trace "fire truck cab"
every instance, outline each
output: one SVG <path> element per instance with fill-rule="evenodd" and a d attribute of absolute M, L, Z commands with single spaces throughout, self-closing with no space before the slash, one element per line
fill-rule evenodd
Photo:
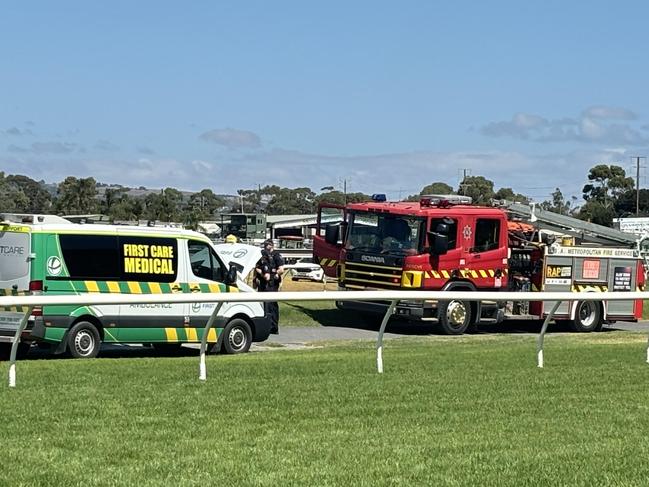
<path fill-rule="evenodd" d="M 448 290 L 474 292 L 500 290 L 531 291 L 587 290 L 595 292 L 605 290 L 633 291 L 645 280 L 642 265 L 634 249 L 563 246 L 540 236 L 539 226 L 510 221 L 511 214 L 501 208 L 474 206 L 469 198 L 455 195 L 423 196 L 419 202 L 388 202 L 379 197 L 370 202 L 350 204 L 346 206 L 322 205 L 319 209 L 317 234 L 314 238 L 314 254 L 329 276 L 337 278 L 340 289 L 397 289 Z M 460 334 L 476 323 L 496 323 L 508 318 L 541 319 L 554 302 L 489 302 L 471 301 L 468 293 L 466 301 L 400 301 L 396 311 L 398 315 L 413 319 L 437 321 L 445 334 Z M 592 331 L 600 328 L 605 319 L 636 319 L 641 311 L 641 304 L 631 301 L 611 303 L 613 314 L 606 303 L 583 302 L 573 306 L 563 304 L 556 318 L 571 321 L 576 331 Z M 338 303 L 339 307 L 370 311 L 385 312 L 386 303 L 345 301 Z M 338 211 L 338 219 L 330 217 Z"/>

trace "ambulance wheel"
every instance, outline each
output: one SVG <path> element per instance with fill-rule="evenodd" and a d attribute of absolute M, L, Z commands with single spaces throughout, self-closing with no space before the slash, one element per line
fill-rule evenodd
<path fill-rule="evenodd" d="M 228 323 L 225 328 L 223 334 L 222 349 L 228 354 L 235 354 L 246 353 L 250 348 L 252 341 L 252 333 L 250 327 L 246 321 L 242 319 L 235 318 Z"/>
<path fill-rule="evenodd" d="M 101 342 L 99 333 L 96 327 L 91 322 L 80 321 L 73 326 L 68 333 L 68 337 L 67 342 L 70 353 L 74 358 L 93 358 L 97 356 L 99 352 Z"/>
<path fill-rule="evenodd" d="M 575 313 L 575 318 L 572 324 L 572 329 L 577 332 L 592 332 L 601 330 L 602 324 L 603 324 L 601 316 L 601 308 L 599 303 L 595 301 L 583 301 L 578 303 Z"/>
<path fill-rule="evenodd" d="M 471 322 L 471 307 L 468 301 L 453 300 L 449 301 L 444 301 L 439 303 L 438 312 L 438 322 L 443 332 L 448 335 L 460 335 L 466 332 Z"/>

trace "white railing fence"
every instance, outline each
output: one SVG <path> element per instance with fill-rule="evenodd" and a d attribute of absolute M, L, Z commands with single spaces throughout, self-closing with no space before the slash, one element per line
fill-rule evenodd
<path fill-rule="evenodd" d="M 98 305 L 192 303 L 218 303 L 206 324 L 203 332 L 200 350 L 199 381 L 206 381 L 207 375 L 206 361 L 207 337 L 223 304 L 235 302 L 253 302 L 338 301 L 381 301 L 390 303 L 381 323 L 377 340 L 377 372 L 383 374 L 383 336 L 389 319 L 394 313 L 397 303 L 402 300 L 474 301 L 557 301 L 544 321 L 537 340 L 537 367 L 544 368 L 544 339 L 548 325 L 559 306 L 563 302 L 594 301 L 598 302 L 640 300 L 649 299 L 649 292 L 587 292 L 583 293 L 561 292 L 480 292 L 444 291 L 352 291 L 288 292 L 281 291 L 273 293 L 243 293 L 165 294 L 131 294 L 127 295 L 92 293 L 71 296 L 53 295 L 9 296 L 0 297 L 0 307 L 27 307 L 27 310 L 16 330 L 11 349 L 9 376 L 9 387 L 16 387 L 16 359 L 18 344 L 34 306 L 70 305 Z M 646 362 L 649 363 L 649 339 L 646 348 Z"/>

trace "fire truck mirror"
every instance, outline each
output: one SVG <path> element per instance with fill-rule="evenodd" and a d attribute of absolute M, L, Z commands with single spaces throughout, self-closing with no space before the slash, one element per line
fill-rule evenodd
<path fill-rule="evenodd" d="M 340 225 L 327 225 L 325 229 L 325 242 L 332 245 L 337 245 L 340 237 Z"/>
<path fill-rule="evenodd" d="M 447 253 L 448 247 L 448 236 L 444 234 L 435 232 L 428 231 L 427 234 L 430 246 L 429 251 L 431 255 L 443 255 Z M 446 226 L 444 225 L 439 225 L 438 228 L 441 226 Z"/>

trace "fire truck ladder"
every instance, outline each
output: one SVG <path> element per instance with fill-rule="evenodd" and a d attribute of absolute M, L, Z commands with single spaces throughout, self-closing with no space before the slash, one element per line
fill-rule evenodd
<path fill-rule="evenodd" d="M 518 203 L 509 203 L 504 208 L 512 215 L 533 224 L 537 224 L 541 228 L 576 237 L 584 242 L 597 244 L 605 246 L 621 246 L 633 248 L 637 248 L 639 240 L 638 236 L 600 225 L 587 222 L 571 217 L 563 215 Z"/>

